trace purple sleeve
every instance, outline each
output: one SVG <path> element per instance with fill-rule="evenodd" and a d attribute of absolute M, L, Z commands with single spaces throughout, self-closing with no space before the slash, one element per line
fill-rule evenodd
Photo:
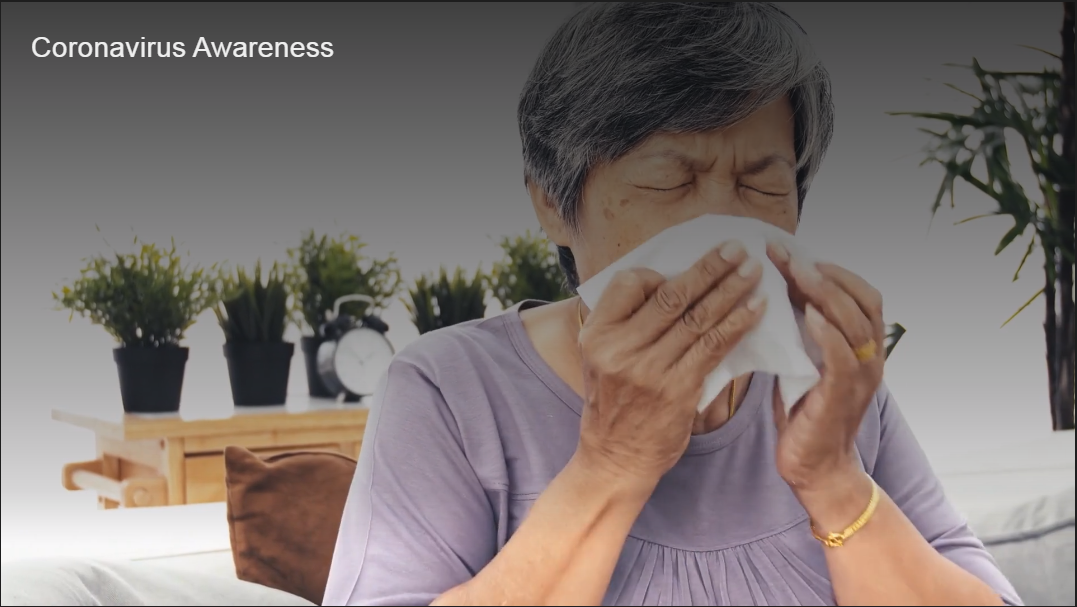
<path fill-rule="evenodd" d="M 497 529 L 491 503 L 465 453 L 456 420 L 437 386 L 416 366 L 399 358 L 392 363 L 372 404 L 362 450 L 341 523 L 323 605 L 427 605 L 444 592 L 472 578 L 496 553 Z"/>
<path fill-rule="evenodd" d="M 880 417 L 880 445 L 872 475 L 878 484 L 904 513 L 930 544 L 942 555 L 991 586 L 1007 605 L 1023 605 L 1013 587 L 999 569 L 990 554 L 968 526 L 965 519 L 951 504 L 946 497 L 941 483 L 934 473 L 925 454 L 917 441 L 889 391 L 884 388 L 879 393 Z"/>

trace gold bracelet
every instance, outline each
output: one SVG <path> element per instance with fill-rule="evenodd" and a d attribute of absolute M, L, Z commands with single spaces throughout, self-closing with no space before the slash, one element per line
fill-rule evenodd
<path fill-rule="evenodd" d="M 878 485 L 872 479 L 872 493 L 868 504 L 863 513 L 849 526 L 840 533 L 830 533 L 825 536 L 823 536 L 817 531 L 813 522 L 810 525 L 813 536 L 825 546 L 829 548 L 835 548 L 843 546 L 844 542 L 858 531 L 870 520 L 874 513 L 880 500 L 880 494 Z"/>

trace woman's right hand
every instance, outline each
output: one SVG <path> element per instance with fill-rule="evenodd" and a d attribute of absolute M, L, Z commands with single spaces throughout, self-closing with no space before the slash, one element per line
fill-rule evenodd
<path fill-rule="evenodd" d="M 761 264 L 749 258 L 739 242 L 731 241 L 708 253 L 689 270 L 669 280 L 649 269 L 622 270 L 612 280 L 582 328 L 579 339 L 584 371 L 585 401 L 577 460 L 587 468 L 594 468 L 600 478 L 651 488 L 679 459 L 688 445 L 705 379 L 740 339 L 760 321 L 767 302 L 757 295 L 745 302 L 761 278 Z"/>

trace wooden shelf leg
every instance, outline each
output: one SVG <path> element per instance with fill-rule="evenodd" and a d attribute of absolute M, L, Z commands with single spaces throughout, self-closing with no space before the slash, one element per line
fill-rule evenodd
<path fill-rule="evenodd" d="M 102 441 L 98 440 L 96 449 L 98 458 L 101 462 L 101 469 L 99 473 L 103 477 L 117 481 L 120 481 L 120 462 L 118 458 L 113 455 L 106 453 Z M 120 503 L 114 500 L 99 495 L 98 500 L 98 507 L 102 509 L 115 509 L 119 507 Z"/>
<path fill-rule="evenodd" d="M 168 438 L 165 445 L 165 461 L 167 485 L 167 505 L 182 505 L 186 503 L 186 476 L 184 442 L 184 438 Z"/>

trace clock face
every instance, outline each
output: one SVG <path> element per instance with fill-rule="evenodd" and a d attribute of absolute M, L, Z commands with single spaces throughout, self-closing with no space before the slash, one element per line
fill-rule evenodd
<path fill-rule="evenodd" d="M 394 351 L 389 341 L 380 333 L 368 328 L 359 328 L 347 332 L 340 340 L 337 346 L 334 359 L 335 372 L 345 389 L 354 394 L 362 396 L 368 396 L 373 394 L 382 376 L 387 370 L 394 355 Z"/>

